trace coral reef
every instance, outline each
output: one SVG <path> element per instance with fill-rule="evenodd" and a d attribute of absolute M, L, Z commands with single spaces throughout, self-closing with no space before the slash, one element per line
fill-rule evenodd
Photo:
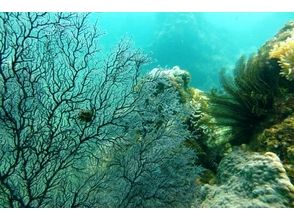
<path fill-rule="evenodd" d="M 270 58 L 274 58 L 281 59 L 281 57 L 287 56 L 294 48 L 294 39 L 292 38 L 287 38 L 286 40 L 278 43 L 274 45 L 274 46 L 270 52 L 269 51 L 269 56 Z"/>
<path fill-rule="evenodd" d="M 287 176 L 284 168 L 276 154 L 269 152 L 263 154 L 259 153 L 245 152 L 241 150 L 236 150 L 224 158 L 219 165 L 217 179 L 217 185 L 204 185 L 202 191 L 202 196 L 205 198 L 200 207 L 294 207 L 294 187 Z"/>
<path fill-rule="evenodd" d="M 271 39 L 264 44 L 258 51 L 257 56 L 261 59 L 263 59 L 267 66 L 271 67 L 276 70 L 276 66 L 278 67 L 277 71 L 281 77 L 280 76 L 279 83 L 280 89 L 284 92 L 294 92 L 293 70 L 294 64 L 293 60 L 294 56 L 294 21 L 290 21 Z"/>
<path fill-rule="evenodd" d="M 130 137 L 135 137 L 135 141 L 124 149 L 122 147 L 120 158 L 126 161 L 129 167 L 124 173 L 130 173 L 135 179 L 133 185 L 134 191 L 128 196 L 136 198 L 142 205 L 138 207 L 185 207 L 190 206 L 191 202 L 194 198 L 194 191 L 201 187 L 195 183 L 195 179 L 201 174 L 202 169 L 198 162 L 198 152 L 194 149 L 189 148 L 185 146 L 185 141 L 191 137 L 191 133 L 187 129 L 186 119 L 194 113 L 185 95 L 187 90 L 190 76 L 186 71 L 182 70 L 178 67 L 170 69 L 154 69 L 149 73 L 142 77 L 135 89 L 140 94 L 135 111 L 138 112 L 137 117 L 129 119 L 127 126 Z M 146 192 L 146 198 L 142 197 L 137 199 L 136 195 L 138 190 Z M 170 185 L 167 189 L 159 188 L 158 184 Z M 119 185 L 126 184 L 114 180 Z M 129 176 L 125 181 L 129 183 Z M 128 151 L 133 153 L 125 155 Z M 142 175 L 139 179 L 136 175 Z M 199 107 L 195 105 L 195 110 Z M 156 188 L 158 186 L 158 193 Z"/>
<path fill-rule="evenodd" d="M 144 80 L 148 80 L 153 81 L 156 85 L 156 89 L 153 95 L 157 96 L 162 93 L 168 89 L 170 89 L 177 92 L 178 96 L 178 101 L 182 104 L 184 109 L 186 109 L 188 113 L 187 117 L 183 120 L 187 122 L 188 128 L 194 137 L 200 137 L 204 133 L 208 133 L 207 129 L 207 125 L 211 117 L 207 114 L 208 102 L 208 98 L 205 93 L 200 90 L 193 88 L 189 87 L 189 83 L 191 78 L 190 74 L 186 71 L 181 69 L 177 66 L 176 66 L 171 69 L 160 69 L 156 68 L 151 71 Z"/>
<path fill-rule="evenodd" d="M 174 68 L 168 69 L 153 68 L 147 76 L 145 80 L 152 79 L 150 80 L 155 80 L 155 81 L 158 85 L 158 93 L 163 92 L 164 88 L 167 87 L 172 87 L 177 90 L 180 94 L 184 91 L 181 91 L 187 89 L 191 78 L 190 74 L 186 71 L 181 69 L 177 66 L 172 67 Z"/>
<path fill-rule="evenodd" d="M 178 96 L 178 101 L 184 106 L 191 111 L 191 113 L 198 117 L 202 114 L 202 109 L 207 108 L 208 102 L 207 104 L 208 99 L 203 92 L 197 89 L 191 88 L 190 89 L 189 84 L 191 76 L 187 71 L 180 69 L 177 65 L 171 69 L 163 69 L 155 68 L 145 77 L 144 81 L 153 81 L 156 85 L 156 89 L 154 95 L 156 96 L 162 93 L 168 89 L 172 89 L 172 90 L 177 92 Z"/>
<path fill-rule="evenodd" d="M 190 74 L 186 71 L 176 66 L 171 69 L 154 69 L 143 79 L 146 81 L 150 80 L 156 83 L 155 90 L 151 91 L 154 95 L 156 97 L 168 90 L 177 92 L 178 101 L 182 106 L 182 111 L 186 112 L 186 116 L 181 119 L 186 125 L 190 135 L 185 142 L 185 146 L 191 148 L 197 152 L 198 159 L 198 163 L 202 166 L 207 169 L 206 172 L 211 172 L 215 173 L 218 165 L 223 155 L 224 149 L 217 146 L 223 146 L 224 139 L 222 139 L 223 135 L 220 135 L 222 131 L 220 128 L 215 125 L 213 117 L 208 113 L 209 99 L 205 93 L 201 90 L 189 87 L 189 83 L 191 78 Z M 200 182 L 205 182 L 210 181 L 208 178 L 201 178 Z M 212 175 L 208 175 L 209 179 Z"/>
<path fill-rule="evenodd" d="M 211 95 L 206 95 L 202 91 L 189 87 L 190 74 L 176 67 L 170 70 L 154 70 L 153 74 L 157 73 L 161 76 L 161 80 L 157 87 L 157 92 L 161 92 L 168 88 L 173 87 L 178 93 L 179 100 L 189 113 L 185 120 L 192 137 L 186 140 L 185 145 L 196 150 L 200 164 L 205 168 L 204 172 L 195 180 L 196 184 L 204 186 L 197 192 L 194 207 L 294 207 L 294 188 L 291 182 L 293 178 L 294 145 L 292 136 L 294 127 L 294 87 L 291 81 L 291 71 L 285 68 L 292 64 L 281 64 L 288 62 L 287 59 L 291 59 L 292 42 L 289 35 L 280 32 L 275 39 L 267 42 L 256 54 L 248 59 L 242 56 L 236 65 L 233 77 L 221 75 L 222 92 L 212 91 Z M 283 29 L 294 28 L 292 24 Z"/>
<path fill-rule="evenodd" d="M 222 92 L 213 90 L 209 96 L 207 112 L 214 117 L 217 127 L 222 127 L 224 131 L 219 134 L 228 138 L 229 143 L 221 145 L 225 153 L 221 154 L 223 157 L 217 167 L 216 175 L 211 174 L 211 170 L 207 170 L 197 181 L 204 184 L 195 201 L 195 206 L 199 207 L 294 207 L 294 188 L 292 184 L 294 180 L 294 141 L 293 137 L 294 129 L 294 75 L 293 71 L 294 63 L 294 22 L 289 22 L 274 38 L 267 42 L 259 49 L 257 54 L 246 60 L 243 56 L 236 65 L 233 76 L 228 76 L 223 72 L 221 76 Z M 214 136 L 213 131 L 206 136 Z"/>

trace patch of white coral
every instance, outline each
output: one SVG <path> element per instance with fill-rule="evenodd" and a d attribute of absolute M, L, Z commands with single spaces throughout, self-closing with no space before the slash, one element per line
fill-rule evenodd
<path fill-rule="evenodd" d="M 191 78 L 189 73 L 186 71 L 181 69 L 177 66 L 175 66 L 171 69 L 166 69 L 154 68 L 153 71 L 152 69 L 148 75 L 149 77 L 158 79 L 158 80 L 167 85 L 170 84 L 177 87 L 177 88 L 181 87 L 186 89 Z"/>
<path fill-rule="evenodd" d="M 265 153 L 266 154 L 247 152 L 237 150 L 225 157 L 220 164 L 218 171 L 218 185 L 205 185 L 203 188 L 203 194 L 205 194 L 205 200 L 202 202 L 201 207 L 271 207 L 293 207 L 294 195 L 294 187 L 291 183 L 281 162 L 277 155 L 271 152 Z"/>

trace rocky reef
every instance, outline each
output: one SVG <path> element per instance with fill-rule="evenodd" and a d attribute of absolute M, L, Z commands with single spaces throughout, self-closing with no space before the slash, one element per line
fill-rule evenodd
<path fill-rule="evenodd" d="M 233 145 L 232 152 L 222 158 L 217 169 L 215 184 L 206 184 L 203 188 L 203 201 L 199 206 L 204 207 L 294 207 L 294 188 L 292 184 L 294 179 L 294 114 L 294 86 L 293 82 L 294 76 L 294 22 L 289 22 L 275 37 L 264 44 L 255 56 L 251 57 L 249 61 L 239 61 L 235 71 L 235 87 L 229 85 L 225 80 L 223 84 L 225 90 L 230 96 L 223 96 L 216 101 L 217 105 L 224 106 L 223 110 L 230 109 L 232 113 L 221 113 L 222 120 L 233 120 L 228 124 L 234 137 L 246 137 L 237 145 Z M 252 132 L 249 137 L 245 131 L 246 125 Z M 239 114 L 244 113 L 242 117 L 232 115 L 239 112 Z M 232 110 L 238 106 L 244 110 Z M 216 120 L 220 114 L 215 114 Z"/>
<path fill-rule="evenodd" d="M 271 40 L 265 43 L 256 54 L 247 59 L 243 57 L 237 62 L 233 77 L 229 78 L 223 73 L 222 80 L 223 92 L 213 90 L 210 94 L 188 86 L 192 75 L 176 66 L 170 69 L 154 69 L 144 77 L 144 81 L 149 80 L 156 83 L 153 92 L 155 97 L 167 90 L 174 91 L 176 95 L 175 98 L 180 105 L 183 112 L 181 119 L 190 133 L 184 142 L 183 147 L 192 148 L 197 155 L 197 164 L 203 168 L 202 174 L 195 179 L 195 184 L 200 189 L 196 191 L 193 207 L 294 207 L 294 137 L 294 70 L 294 22 L 290 22 Z"/>
<path fill-rule="evenodd" d="M 184 146 L 192 149 L 197 152 L 198 164 L 204 167 L 204 175 L 198 180 L 200 183 L 213 181 L 217 168 L 221 158 L 228 149 L 222 147 L 226 142 L 226 138 L 222 135 L 223 129 L 215 124 L 214 119 L 209 112 L 209 98 L 205 92 L 195 88 L 190 87 L 189 85 L 191 78 L 190 73 L 176 66 L 170 69 L 164 69 L 156 68 L 146 75 L 144 81 L 150 80 L 157 84 L 155 94 L 157 95 L 169 89 L 171 91 L 176 91 L 177 95 L 177 100 L 182 106 L 182 111 L 185 112 L 185 117 L 182 118 L 183 123 L 185 124 L 190 134 L 188 138 L 185 141 Z M 170 103 L 170 107 L 174 104 Z"/>
<path fill-rule="evenodd" d="M 221 78 L 223 91 L 219 93 L 215 91 L 208 95 L 207 108 L 201 110 L 207 111 L 211 122 L 215 122 L 215 128 L 222 132 L 217 135 L 218 139 L 227 140 L 226 142 L 206 142 L 200 148 L 214 149 L 218 156 L 211 156 L 211 149 L 207 155 L 209 163 L 214 163 L 215 170 L 207 166 L 202 178 L 198 179 L 203 185 L 201 191 L 197 196 L 194 206 L 199 207 L 294 207 L 294 135 L 294 60 L 294 22 L 289 22 L 274 38 L 268 41 L 258 50 L 257 54 L 247 59 L 243 57 L 239 60 L 234 71 L 234 76 L 230 78 L 223 73 Z M 206 135 L 212 137 L 216 135 L 215 130 L 211 129 Z"/>

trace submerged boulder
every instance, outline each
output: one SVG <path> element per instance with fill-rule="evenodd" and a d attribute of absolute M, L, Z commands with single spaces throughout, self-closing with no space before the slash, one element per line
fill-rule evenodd
<path fill-rule="evenodd" d="M 264 154 L 251 152 L 247 152 L 240 150 L 236 150 L 224 158 L 221 162 L 218 168 L 217 185 L 207 185 L 203 186 L 203 190 L 206 195 L 200 207 L 241 207 L 245 208 L 252 207 L 275 207 L 279 208 L 284 207 L 294 207 L 294 186 L 292 185 L 280 160 L 275 153 L 268 152 Z"/>

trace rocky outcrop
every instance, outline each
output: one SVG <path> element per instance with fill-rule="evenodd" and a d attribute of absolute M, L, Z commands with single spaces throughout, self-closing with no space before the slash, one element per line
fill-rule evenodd
<path fill-rule="evenodd" d="M 217 183 L 216 185 L 207 185 L 203 186 L 202 193 L 205 194 L 205 198 L 200 207 L 278 207 L 294 207 L 294 186 L 292 185 L 280 160 L 276 154 L 269 152 L 264 154 L 251 152 L 246 152 L 241 150 L 237 150 L 225 157 L 221 162 L 218 168 Z"/>

